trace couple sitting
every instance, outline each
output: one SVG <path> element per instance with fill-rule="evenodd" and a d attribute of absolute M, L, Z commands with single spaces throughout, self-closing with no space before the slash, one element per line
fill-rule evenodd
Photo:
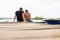
<path fill-rule="evenodd" d="M 30 17 L 31 19 L 31 16 L 29 12 L 28 13 L 28 9 L 27 11 L 26 9 L 24 13 L 23 8 L 20 8 L 19 11 L 17 11 L 15 12 L 14 21 L 15 22 L 16 17 L 18 22 L 24 22 L 22 21 L 27 22 L 25 21 L 30 22 L 31 22 Z"/>

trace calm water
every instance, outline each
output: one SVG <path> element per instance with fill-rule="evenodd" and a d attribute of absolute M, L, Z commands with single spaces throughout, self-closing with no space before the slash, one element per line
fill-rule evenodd
<path fill-rule="evenodd" d="M 13 19 L 1 19 L 0 22 L 13 22 Z M 42 20 L 31 20 L 34 22 L 40 22 L 44 20 Z M 16 20 L 16 22 L 17 22 L 17 21 Z"/>

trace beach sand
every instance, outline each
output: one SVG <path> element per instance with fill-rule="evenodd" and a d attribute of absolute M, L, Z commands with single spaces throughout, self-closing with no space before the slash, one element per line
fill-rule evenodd
<path fill-rule="evenodd" d="M 0 40 L 60 40 L 60 25 L 50 25 L 42 23 L 23 23 L 25 22 L 20 23 L 16 22 L 17 23 L 13 22 L 11 23 L 5 22 L 7 23 L 4 22 L 2 23 L 0 23 Z"/>

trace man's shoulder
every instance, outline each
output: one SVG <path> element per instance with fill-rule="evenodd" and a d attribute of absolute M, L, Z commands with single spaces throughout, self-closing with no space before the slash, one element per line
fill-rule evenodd
<path fill-rule="evenodd" d="M 19 10 L 14 13 L 24 13 L 24 11 L 19 11 Z"/>
<path fill-rule="evenodd" d="M 14 12 L 16 13 L 20 12 L 18 11 Z"/>
<path fill-rule="evenodd" d="M 18 10 L 15 12 L 20 12 Z"/>

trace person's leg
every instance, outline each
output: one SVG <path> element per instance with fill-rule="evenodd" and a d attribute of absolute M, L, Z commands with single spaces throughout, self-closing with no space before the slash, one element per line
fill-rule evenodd
<path fill-rule="evenodd" d="M 34 22 L 32 21 L 31 20 L 31 19 L 26 20 L 29 22 Z"/>

